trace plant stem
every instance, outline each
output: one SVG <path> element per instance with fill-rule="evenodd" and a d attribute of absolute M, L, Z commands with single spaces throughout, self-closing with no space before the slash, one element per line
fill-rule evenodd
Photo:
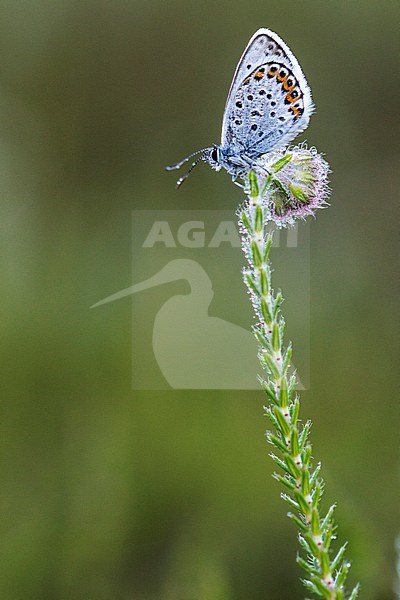
<path fill-rule="evenodd" d="M 271 265 L 269 257 L 274 234 L 266 230 L 270 222 L 270 213 L 259 187 L 255 174 L 251 170 L 248 185 L 248 198 L 239 210 L 239 223 L 242 236 L 243 248 L 248 264 L 244 271 L 244 280 L 250 294 L 255 313 L 259 322 L 254 328 L 254 333 L 260 345 L 259 352 L 260 363 L 265 373 L 265 378 L 260 378 L 260 382 L 269 400 L 268 406 L 263 407 L 274 429 L 266 434 L 268 441 L 275 449 L 270 455 L 280 470 L 273 476 L 286 488 L 281 496 L 292 510 L 288 514 L 299 530 L 298 537 L 300 545 L 305 554 L 305 558 L 299 555 L 296 561 L 306 573 L 306 578 L 302 580 L 308 591 L 326 600 L 355 600 L 358 595 L 358 584 L 349 595 L 345 587 L 350 564 L 344 557 L 346 543 L 335 553 L 331 553 L 331 543 L 335 536 L 336 529 L 333 518 L 334 503 L 324 515 L 320 506 L 324 484 L 319 474 L 321 466 L 312 467 L 312 448 L 309 438 L 311 422 L 307 421 L 303 426 L 299 420 L 300 399 L 295 390 L 297 382 L 296 374 L 289 374 L 292 351 L 290 342 L 285 349 L 283 343 L 285 324 L 280 307 L 283 300 L 281 292 L 274 293 L 271 281 Z"/>

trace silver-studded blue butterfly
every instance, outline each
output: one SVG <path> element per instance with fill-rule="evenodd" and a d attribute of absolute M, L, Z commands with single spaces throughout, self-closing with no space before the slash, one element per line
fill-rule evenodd
<path fill-rule="evenodd" d="M 227 99 L 223 118 L 221 144 L 212 146 L 193 153 L 180 162 L 165 168 L 169 170 L 178 169 L 193 156 L 200 155 L 192 164 L 187 174 L 180 178 L 177 183 L 177 188 L 184 182 L 194 167 L 202 160 L 209 163 L 216 172 L 223 168 L 232 175 L 232 179 L 243 178 L 250 169 L 257 167 L 257 159 L 262 155 L 286 145 L 307 127 L 314 109 L 310 89 L 298 62 L 288 47 L 278 35 L 268 29 L 261 28 L 251 38 L 237 66 Z"/>

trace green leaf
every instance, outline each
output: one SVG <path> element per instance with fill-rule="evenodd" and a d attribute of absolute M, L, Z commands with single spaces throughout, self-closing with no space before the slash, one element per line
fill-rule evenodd
<path fill-rule="evenodd" d="M 341 547 L 334 558 L 331 563 L 331 567 L 332 571 L 336 570 L 339 564 L 342 560 L 344 556 L 348 544 L 346 541 Z"/>
<path fill-rule="evenodd" d="M 267 296 L 268 295 L 269 287 L 269 280 L 267 272 L 265 268 L 261 268 L 260 271 L 260 282 L 261 292 L 263 296 Z"/>
<path fill-rule="evenodd" d="M 301 474 L 300 470 L 291 456 L 287 454 L 285 454 L 284 459 L 289 470 L 293 477 L 295 477 L 297 481 L 300 478 Z M 301 504 L 301 499 L 300 502 L 297 496 L 296 497 L 297 501 L 298 500 L 299 504 Z"/>
<path fill-rule="evenodd" d="M 279 407 L 274 407 L 274 414 L 279 424 L 280 428 L 281 431 L 285 438 L 289 436 L 290 432 L 290 427 L 286 419 L 282 413 Z M 297 474 L 292 472 L 296 478 Z M 286 456 L 285 459 L 286 461 Z M 293 463 L 294 465 L 294 460 Z"/>
<path fill-rule="evenodd" d="M 317 573 L 312 567 L 309 562 L 305 561 L 302 557 L 298 555 L 296 559 L 296 561 L 302 569 L 308 573 L 313 574 L 317 574 Z"/>
<path fill-rule="evenodd" d="M 317 595 L 320 597 L 324 597 L 310 580 L 305 580 L 303 579 L 302 581 L 304 585 L 308 590 Z"/>
<path fill-rule="evenodd" d="M 268 437 L 268 441 L 269 441 L 279 450 L 283 453 L 284 453 L 288 450 L 287 449 L 284 443 L 278 438 L 272 434 L 271 433 Z"/>
<path fill-rule="evenodd" d="M 291 154 L 285 154 L 285 155 L 274 163 L 269 167 L 271 173 L 275 173 L 279 172 L 282 168 L 292 160 L 293 155 Z"/>
<path fill-rule="evenodd" d="M 304 204 L 309 204 L 310 202 L 309 198 L 306 195 L 304 191 L 300 186 L 296 186 L 293 184 L 289 184 L 289 189 L 295 198 Z"/>
<path fill-rule="evenodd" d="M 312 555 L 312 552 L 310 547 L 307 541 L 303 535 L 299 534 L 298 539 L 301 547 L 305 550 L 308 555 Z M 308 529 L 306 525 L 304 523 L 305 531 L 304 533 L 308 533 Z"/>
<path fill-rule="evenodd" d="M 332 522 L 332 519 L 333 513 L 336 507 L 336 504 L 332 504 L 334 505 L 331 505 L 325 517 L 322 521 L 321 526 L 321 530 L 324 531 L 327 527 L 330 522 Z"/>
<path fill-rule="evenodd" d="M 274 316 L 275 318 L 277 314 L 283 301 L 283 297 L 281 292 L 278 292 L 275 299 L 274 308 Z"/>
<path fill-rule="evenodd" d="M 267 351 L 271 351 L 271 346 L 270 342 L 265 336 L 261 330 L 254 328 L 253 331 L 255 338 L 262 348 L 265 348 L 264 352 Z"/>
<path fill-rule="evenodd" d="M 297 384 L 297 378 L 295 373 L 294 373 L 290 376 L 289 383 L 288 392 L 290 397 L 292 397 L 294 391 Z"/>
<path fill-rule="evenodd" d="M 321 485 L 318 483 L 317 483 L 314 490 L 313 489 L 312 500 L 312 505 L 313 507 L 317 507 L 321 496 Z M 322 524 L 321 528 L 322 530 L 324 529 Z"/>
<path fill-rule="evenodd" d="M 360 585 L 358 583 L 352 591 L 350 597 L 349 595 L 349 600 L 356 600 L 357 597 L 360 589 Z"/>
<path fill-rule="evenodd" d="M 277 473 L 273 473 L 272 477 L 278 481 L 286 487 L 291 491 L 294 491 L 296 488 L 296 483 L 292 476 L 289 475 L 285 476 L 285 477 Z"/>
<path fill-rule="evenodd" d="M 284 186 L 280 180 L 276 178 L 272 178 L 272 180 L 271 180 L 273 184 L 277 189 L 285 198 L 286 199 L 288 199 L 288 195 L 286 190 Z"/>
<path fill-rule="evenodd" d="M 275 429 L 278 430 L 279 430 L 279 424 L 273 412 L 273 408 L 275 407 L 267 407 L 267 409 L 265 412 L 265 414 L 271 422 Z"/>
<path fill-rule="evenodd" d="M 296 561 L 305 571 L 311 575 L 319 575 L 319 564 L 314 557 L 313 557 L 309 555 L 307 561 L 303 559 L 300 555 L 297 555 L 296 560 Z"/>
<path fill-rule="evenodd" d="M 261 311 L 264 321 L 267 326 L 270 326 L 272 320 L 272 316 L 269 309 L 268 303 L 262 298 L 260 303 Z"/>
<path fill-rule="evenodd" d="M 302 458 L 303 466 L 306 468 L 308 468 L 311 460 L 311 456 L 312 450 L 311 445 L 308 443 L 305 447 L 302 452 Z"/>
<path fill-rule="evenodd" d="M 270 453 L 270 456 L 279 467 L 287 473 L 292 476 L 292 475 L 285 462 L 283 461 L 278 457 L 272 453 Z"/>
<path fill-rule="evenodd" d="M 250 272 L 246 271 L 244 274 L 244 279 L 245 283 L 248 287 L 251 290 L 258 296 L 260 296 L 260 293 L 257 287 L 252 274 Z"/>
<path fill-rule="evenodd" d="M 301 489 L 304 496 L 308 496 L 310 491 L 309 484 L 309 474 L 307 470 L 303 470 L 302 473 Z"/>
<path fill-rule="evenodd" d="M 318 512 L 315 507 L 313 509 L 312 507 L 311 518 L 311 530 L 313 535 L 315 536 L 319 536 L 320 534 L 320 525 L 319 516 Z"/>
<path fill-rule="evenodd" d="M 269 352 L 271 349 L 271 344 L 270 342 L 262 332 L 258 328 L 254 328 L 253 331 L 256 338 L 259 343 L 262 347 L 267 349 Z"/>
<path fill-rule="evenodd" d="M 306 533 L 307 531 L 307 526 L 302 522 L 300 518 L 293 514 L 289 512 L 287 515 L 297 526 L 303 533 Z"/>
<path fill-rule="evenodd" d="M 319 557 L 320 553 L 320 550 L 318 546 L 314 540 L 309 532 L 307 532 L 307 534 L 305 536 L 306 540 L 308 543 L 310 547 L 311 552 L 315 557 Z"/>
<path fill-rule="evenodd" d="M 264 253 L 264 262 L 266 263 L 269 257 L 269 256 L 273 241 L 273 232 L 272 234 L 271 232 L 267 234 L 265 242 Z"/>
<path fill-rule="evenodd" d="M 281 498 L 285 501 L 293 508 L 297 510 L 299 510 L 299 506 L 297 502 L 290 496 L 284 493 L 281 493 Z"/>
<path fill-rule="evenodd" d="M 259 194 L 259 189 L 257 177 L 254 171 L 250 170 L 248 175 L 250 190 L 250 195 L 252 198 L 256 198 Z"/>
<path fill-rule="evenodd" d="M 304 515 L 307 516 L 310 514 L 310 507 L 306 500 L 301 492 L 297 491 L 295 493 L 295 497 L 299 504 Z"/>
<path fill-rule="evenodd" d="M 273 324 L 272 333 L 272 347 L 275 352 L 277 352 L 280 350 L 281 342 L 280 336 L 279 325 L 276 323 Z"/>
<path fill-rule="evenodd" d="M 281 340 L 283 340 L 284 336 L 285 330 L 286 325 L 285 320 L 282 315 L 280 315 L 278 323 Z"/>
<path fill-rule="evenodd" d="M 298 456 L 299 454 L 298 434 L 297 430 L 294 428 L 292 429 L 291 438 L 291 451 L 293 456 Z"/>
<path fill-rule="evenodd" d="M 310 484 L 312 488 L 313 486 L 316 481 L 321 469 L 321 463 L 318 463 L 311 475 L 310 478 Z"/>
<path fill-rule="evenodd" d="M 262 231 L 263 227 L 263 212 L 261 207 L 257 205 L 255 212 L 255 231 L 256 233 L 260 233 Z"/>
<path fill-rule="evenodd" d="M 270 372 L 272 377 L 277 381 L 280 379 L 280 373 L 273 359 L 268 353 L 264 353 L 263 358 Z"/>
<path fill-rule="evenodd" d="M 328 554 L 326 550 L 325 549 L 321 552 L 320 557 L 320 561 L 322 573 L 323 577 L 325 578 L 331 573 L 331 569 Z"/>
<path fill-rule="evenodd" d="M 252 233 L 252 228 L 246 212 L 244 210 L 240 215 L 240 219 L 243 225 L 249 233 Z"/>
<path fill-rule="evenodd" d="M 299 440 L 299 444 L 301 448 L 305 448 L 304 447 L 307 441 L 311 426 L 311 422 L 307 421 L 304 425 L 300 434 Z M 299 405 L 299 401 L 297 397 L 296 400 Z"/>
<path fill-rule="evenodd" d="M 269 398 L 275 405 L 279 406 L 279 401 L 276 396 L 275 391 L 271 384 L 263 380 L 261 383 L 263 389 Z"/>
<path fill-rule="evenodd" d="M 331 591 L 325 583 L 317 576 L 313 576 L 312 579 L 311 579 L 315 586 L 322 596 L 324 598 L 328 600 L 332 600 L 332 593 Z"/>
<path fill-rule="evenodd" d="M 292 425 L 297 428 L 296 426 L 298 421 L 299 409 L 300 408 L 298 398 L 296 397 L 293 402 L 290 403 L 290 409 L 289 409 L 291 421 Z M 300 444 L 300 438 L 299 440 L 299 446 Z M 289 398 L 290 400 L 290 395 Z"/>
<path fill-rule="evenodd" d="M 264 186 L 262 188 L 261 193 L 261 197 L 264 197 L 266 193 L 268 188 L 271 186 L 272 180 L 272 175 L 270 174 L 269 173 L 265 180 Z"/>
<path fill-rule="evenodd" d="M 288 404 L 288 394 L 287 381 L 285 376 L 282 376 L 280 380 L 280 401 L 282 408 L 287 408 Z M 297 430 L 296 433 L 297 435 Z"/>
<path fill-rule="evenodd" d="M 251 246 L 252 260 L 255 267 L 258 268 L 262 265 L 262 259 L 259 248 L 257 242 L 253 241 L 251 242 Z"/>
<path fill-rule="evenodd" d="M 345 584 L 350 567 L 351 566 L 349 562 L 343 562 L 337 573 L 335 578 L 335 582 L 336 586 L 340 588 L 341 587 Z"/>
<path fill-rule="evenodd" d="M 333 536 L 333 534 L 336 528 L 333 523 L 334 522 L 331 522 L 324 532 L 323 535 L 323 540 L 325 549 L 328 550 L 330 546 Z"/>
<path fill-rule="evenodd" d="M 292 356 L 292 346 L 290 342 L 288 346 L 289 347 L 287 347 L 283 357 L 283 361 L 282 372 L 285 373 L 289 367 Z"/>

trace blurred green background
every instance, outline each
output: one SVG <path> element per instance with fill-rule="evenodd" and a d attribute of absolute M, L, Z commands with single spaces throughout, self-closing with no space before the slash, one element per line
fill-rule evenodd
<path fill-rule="evenodd" d="M 398 217 L 397 187 L 399 99 L 398 54 L 399 0 L 288 0 L 217 2 L 141 1 L 76 2 L 41 0 L 0 3 L 0 107 L 2 327 L 2 560 L 1 597 L 10 600 L 209 600 L 289 600 L 305 597 L 296 564 L 296 532 L 279 497 L 279 485 L 270 478 L 274 467 L 267 454 L 261 392 L 139 391 L 131 390 L 131 302 L 129 298 L 98 312 L 87 309 L 92 303 L 131 284 L 131 211 L 135 209 L 235 209 L 242 197 L 228 176 L 200 166 L 179 194 L 174 190 L 175 175 L 163 172 L 163 166 L 219 139 L 223 107 L 236 62 L 253 32 L 262 25 L 276 31 L 297 55 L 311 86 L 317 109 L 305 137 L 327 155 L 332 167 L 333 204 L 311 224 L 311 388 L 303 394 L 303 416 L 313 419 L 314 456 L 323 461 L 327 503 L 338 500 L 339 538 L 349 540 L 353 582 L 361 580 L 363 600 L 390 600 L 395 572 L 394 538 L 400 529 L 398 486 L 399 461 L 398 446 L 399 419 L 395 363 L 398 347 L 396 269 Z"/>

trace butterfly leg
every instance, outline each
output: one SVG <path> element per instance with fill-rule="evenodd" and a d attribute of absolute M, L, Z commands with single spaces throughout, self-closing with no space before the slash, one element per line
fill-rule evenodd
<path fill-rule="evenodd" d="M 244 189 L 245 186 L 239 182 L 233 177 L 232 178 L 233 183 L 242 189 Z"/>
<path fill-rule="evenodd" d="M 257 167 L 259 169 L 268 176 L 270 174 L 268 170 L 257 160 L 255 160 L 246 155 L 242 155 L 241 158 L 245 161 L 247 165 L 251 168 Z"/>

